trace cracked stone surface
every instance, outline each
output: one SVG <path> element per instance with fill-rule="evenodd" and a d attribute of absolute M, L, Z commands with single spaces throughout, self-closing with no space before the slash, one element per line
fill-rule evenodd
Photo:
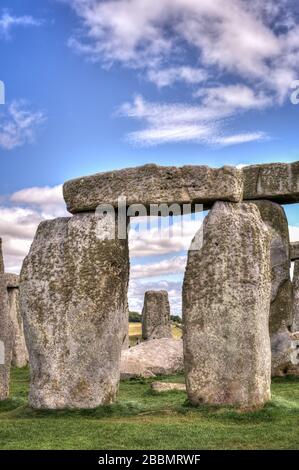
<path fill-rule="evenodd" d="M 201 250 L 189 251 L 183 287 L 184 359 L 187 391 L 189 400 L 194 404 L 204 403 L 215 404 L 230 404 L 250 409 L 261 406 L 270 399 L 271 365 L 271 355 L 269 331 L 269 318 L 271 291 L 270 246 L 270 232 L 262 220 L 258 209 L 254 204 L 242 203 L 238 204 L 217 202 L 204 221 L 203 234 L 203 245 Z"/>
<path fill-rule="evenodd" d="M 60 218 L 40 224 L 29 254 L 24 262 L 21 274 L 20 293 L 26 340 L 29 352 L 31 372 L 30 405 L 35 408 L 57 409 L 62 408 L 92 408 L 99 405 L 112 403 L 115 399 L 118 388 L 121 349 L 125 338 L 125 326 L 127 326 L 127 292 L 129 272 L 128 240 L 106 239 L 112 223 L 106 216 L 98 217 L 90 213 L 82 213 L 70 218 Z"/>

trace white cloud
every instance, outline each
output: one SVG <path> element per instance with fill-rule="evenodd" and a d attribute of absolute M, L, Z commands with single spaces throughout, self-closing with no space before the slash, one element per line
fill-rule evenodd
<path fill-rule="evenodd" d="M 127 137 L 132 142 L 136 144 L 147 145 L 155 145 L 170 142 L 179 142 L 190 141 L 202 143 L 210 145 L 232 145 L 266 138 L 266 134 L 261 131 L 251 132 L 249 133 L 245 132 L 235 135 L 224 135 L 225 118 L 232 116 L 239 111 L 240 107 L 233 100 L 232 96 L 227 94 L 224 102 L 220 106 L 220 93 L 213 97 L 207 96 L 203 102 L 197 106 L 179 103 L 166 104 L 164 103 L 151 103 L 144 100 L 142 96 L 135 96 L 133 103 L 125 103 L 119 108 L 118 113 L 121 116 L 125 116 L 145 123 L 146 127 L 143 129 L 129 133 Z M 240 87 L 242 92 L 243 100 L 241 107 L 245 107 L 245 100 L 251 109 L 255 106 L 259 108 L 261 105 L 261 100 L 250 93 L 244 93 L 244 89 Z"/>
<path fill-rule="evenodd" d="M 171 314 L 176 315 L 181 315 L 181 300 L 182 282 L 178 281 L 177 282 L 164 280 L 144 283 L 144 282 L 137 280 L 131 280 L 129 290 L 129 307 L 131 311 L 136 311 L 141 312 L 143 307 L 144 297 L 145 292 L 149 290 L 165 290 L 168 292 L 171 310 Z"/>
<path fill-rule="evenodd" d="M 6 150 L 10 150 L 23 145 L 34 142 L 36 130 L 46 119 L 45 115 L 41 112 L 33 112 L 29 110 L 24 101 L 14 101 L 0 113 L 0 147 Z"/>
<path fill-rule="evenodd" d="M 51 187 L 39 187 L 29 188 L 13 193 L 10 197 L 5 200 L 6 205 L 0 206 L 0 235 L 3 240 L 3 251 L 6 271 L 19 273 L 24 257 L 27 255 L 39 224 L 43 220 L 63 216 L 69 216 L 66 210 L 62 192 L 62 185 Z"/>
<path fill-rule="evenodd" d="M 184 82 L 188 84 L 197 84 L 206 81 L 208 77 L 208 75 L 206 71 L 202 69 L 185 66 L 175 67 L 167 68 L 159 70 L 152 69 L 147 72 L 147 77 L 150 81 L 154 83 L 160 88 L 171 85 L 176 82 Z"/>
<path fill-rule="evenodd" d="M 163 70 L 163 64 L 172 60 L 178 60 L 187 55 L 188 47 L 197 52 L 197 58 L 206 68 L 216 67 L 220 73 L 226 72 L 236 74 L 246 79 L 257 80 L 280 93 L 290 84 L 281 82 L 278 77 L 282 74 L 289 79 L 299 67 L 294 61 L 298 48 L 297 20 L 298 6 L 291 0 L 267 1 L 227 0 L 224 7 L 222 0 L 163 0 L 156 2 L 149 0 L 108 0 L 104 1 L 94 0 L 73 0 L 69 2 L 81 19 L 85 34 L 72 39 L 71 45 L 92 58 L 109 65 L 116 61 L 130 67 L 145 68 L 149 71 Z M 181 64 L 186 67 L 191 64 Z"/>
<path fill-rule="evenodd" d="M 6 10 L 2 10 L 2 14 L 0 17 L 0 34 L 8 38 L 12 29 L 19 26 L 23 27 L 34 26 L 41 26 L 41 21 L 35 18 L 30 15 L 17 16 L 13 15 Z"/>
<path fill-rule="evenodd" d="M 290 240 L 292 242 L 299 241 L 299 226 L 289 226 Z"/>
<path fill-rule="evenodd" d="M 145 278 L 177 274 L 184 272 L 186 264 L 186 256 L 176 256 L 169 259 L 164 260 L 148 264 L 135 264 L 131 265 L 131 271 L 130 275 L 132 279 L 141 278 Z"/>
<path fill-rule="evenodd" d="M 106 67 L 116 63 L 143 72 L 143 76 L 161 88 L 180 82 L 193 86 L 211 79 L 217 86 L 203 88 L 192 94 L 192 99 L 200 98 L 201 102 L 196 106 L 188 104 L 153 104 L 157 111 L 165 111 L 165 107 L 182 117 L 182 107 L 192 114 L 199 107 L 196 119 L 163 121 L 163 116 L 156 116 L 155 122 L 149 122 L 149 116 L 140 117 L 132 112 L 127 116 L 146 120 L 146 127 L 128 135 L 129 140 L 135 144 L 150 145 L 172 142 L 191 141 L 204 144 L 234 145 L 255 140 L 259 141 L 266 137 L 262 130 L 231 132 L 221 138 L 223 131 L 219 129 L 220 119 L 250 110 L 261 110 L 267 107 L 283 104 L 290 94 L 291 83 L 299 76 L 299 4 L 291 0 L 227 0 L 224 5 L 223 0 L 161 0 L 157 3 L 150 0 L 71 0 L 70 4 L 81 20 L 82 29 L 68 41 L 71 47 L 91 60 L 100 62 Z"/>

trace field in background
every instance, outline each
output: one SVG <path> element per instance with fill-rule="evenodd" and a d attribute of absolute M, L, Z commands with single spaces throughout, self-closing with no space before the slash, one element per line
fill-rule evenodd
<path fill-rule="evenodd" d="M 299 449 L 299 378 L 275 379 L 272 385 L 272 401 L 259 411 L 243 414 L 232 409 L 202 406 L 195 408 L 187 404 L 185 392 L 174 391 L 158 395 L 150 389 L 150 384 L 154 379 L 125 381 L 121 383 L 117 404 L 91 410 L 71 411 L 35 411 L 29 408 L 27 399 L 28 393 L 29 374 L 28 369 L 12 369 L 11 399 L 0 403 L 0 449 L 7 449 L 127 449 L 269 449 Z M 183 382 L 183 376 L 174 376 L 163 379 L 167 381 Z"/>
<path fill-rule="evenodd" d="M 141 323 L 130 323 L 129 325 L 129 329 L 130 345 L 133 346 L 139 341 L 141 340 L 141 330 L 142 326 Z M 178 327 L 174 325 L 172 325 L 172 334 L 174 338 L 179 339 L 182 337 L 182 330 Z"/>

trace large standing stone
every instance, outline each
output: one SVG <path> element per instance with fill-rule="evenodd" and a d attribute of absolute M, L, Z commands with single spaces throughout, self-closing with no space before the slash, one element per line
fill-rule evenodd
<path fill-rule="evenodd" d="M 189 399 L 192 403 L 231 404 L 247 408 L 258 407 L 270 399 L 271 363 L 271 355 L 268 323 L 269 318 L 271 287 L 270 258 L 270 234 L 255 205 L 246 203 L 236 204 L 217 202 L 204 221 L 202 249 L 189 252 L 183 287 L 184 357 L 187 390 Z"/>
<path fill-rule="evenodd" d="M 13 331 L 9 313 L 7 292 L 2 251 L 2 241 L 0 238 L 0 400 L 4 400 L 8 398 L 9 394 L 10 371 L 13 340 Z"/>
<path fill-rule="evenodd" d="M 269 323 L 272 355 L 272 376 L 282 376 L 285 370 L 285 357 L 288 353 L 289 349 L 287 338 L 289 338 L 289 333 L 292 323 L 292 284 L 290 276 L 290 246 L 288 222 L 284 209 L 279 204 L 269 201 L 261 200 L 263 201 L 255 201 L 264 222 L 267 226 L 271 235 L 271 271 L 272 283 L 271 296 L 270 319 Z M 286 350 L 283 352 L 284 345 L 286 345 Z"/>
<path fill-rule="evenodd" d="M 290 247 L 291 252 L 290 256 L 292 262 L 293 261 L 299 260 L 299 242 L 293 242 Z"/>
<path fill-rule="evenodd" d="M 12 322 L 14 333 L 14 341 L 12 353 L 12 365 L 16 367 L 21 368 L 26 366 L 28 362 L 28 353 L 25 341 L 22 316 L 20 309 L 19 282 L 19 276 L 14 274 L 5 274 L 7 287 L 10 316 Z"/>
<path fill-rule="evenodd" d="M 149 291 L 145 292 L 144 303 L 142 314 L 142 338 L 145 340 L 165 338 L 172 338 L 170 319 L 170 307 L 168 297 L 168 291 Z"/>
<path fill-rule="evenodd" d="M 107 239 L 105 234 L 110 234 L 113 223 L 109 216 L 97 216 L 91 213 L 83 213 L 70 218 L 61 218 L 41 223 L 30 251 L 22 267 L 20 288 L 26 340 L 29 352 L 31 370 L 30 403 L 34 408 L 91 408 L 114 401 L 119 383 L 121 350 L 124 339 L 124 325 L 127 320 L 127 291 L 129 271 L 129 261 L 127 240 Z"/>
<path fill-rule="evenodd" d="M 95 210 L 99 204 L 111 204 L 117 208 L 118 196 L 126 196 L 128 206 L 134 204 L 142 204 L 148 208 L 152 204 L 171 203 L 184 204 L 197 203 L 209 206 L 218 199 L 226 201 L 238 202 L 242 199 L 243 189 L 243 180 L 242 171 L 232 167 L 226 167 L 215 169 L 204 166 L 163 167 L 152 164 L 144 166 L 97 174 L 76 179 L 64 183 L 64 196 L 69 212 L 73 213 L 90 210 Z"/>
<path fill-rule="evenodd" d="M 295 332 L 299 332 L 299 260 L 296 260 L 294 264 L 293 285 L 293 320 L 292 331 Z"/>
<path fill-rule="evenodd" d="M 266 199 L 275 201 L 281 204 L 299 202 L 299 162 L 295 162 L 290 164 L 286 163 L 278 163 L 264 164 L 248 166 L 243 168 L 244 180 L 244 200 L 248 199 L 252 200 L 257 199 Z"/>

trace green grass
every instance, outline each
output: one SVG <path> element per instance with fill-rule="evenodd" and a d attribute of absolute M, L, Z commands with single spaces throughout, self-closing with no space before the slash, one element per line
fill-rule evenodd
<path fill-rule="evenodd" d="M 110 406 L 100 407 L 94 410 L 68 411 L 34 411 L 28 407 L 27 398 L 29 378 L 28 369 L 12 369 L 11 399 L 0 403 L 0 449 L 173 449 L 299 449 L 299 378 L 275 379 L 272 386 L 272 401 L 259 411 L 248 413 L 241 413 L 229 408 L 207 407 L 203 406 L 196 408 L 189 406 L 184 392 L 173 391 L 159 395 L 149 389 L 151 380 L 136 380 L 122 382 L 117 403 Z M 183 382 L 183 376 L 172 376 L 162 380 Z"/>

